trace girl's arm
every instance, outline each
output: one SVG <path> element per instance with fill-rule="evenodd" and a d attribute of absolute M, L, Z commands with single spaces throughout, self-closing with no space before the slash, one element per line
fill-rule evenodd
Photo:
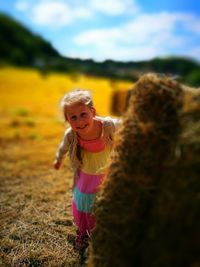
<path fill-rule="evenodd" d="M 63 139 L 59 146 L 57 150 L 56 155 L 55 162 L 54 160 L 53 166 L 55 169 L 59 169 L 61 165 L 62 161 L 62 160 L 64 156 L 68 151 L 69 147 L 69 133 L 70 129 L 67 129 L 65 132 Z"/>

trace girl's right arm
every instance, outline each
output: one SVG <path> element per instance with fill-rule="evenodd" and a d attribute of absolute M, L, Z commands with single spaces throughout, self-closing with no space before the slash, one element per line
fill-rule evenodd
<path fill-rule="evenodd" d="M 60 168 L 62 161 L 63 158 L 66 153 L 68 152 L 69 148 L 69 133 L 70 129 L 67 129 L 65 132 L 63 139 L 59 146 L 57 150 L 56 155 L 55 162 L 54 160 L 53 166 L 56 170 Z"/>
<path fill-rule="evenodd" d="M 61 162 L 60 162 L 56 159 L 53 163 L 53 165 L 54 169 L 58 170 L 60 168 L 61 164 Z"/>

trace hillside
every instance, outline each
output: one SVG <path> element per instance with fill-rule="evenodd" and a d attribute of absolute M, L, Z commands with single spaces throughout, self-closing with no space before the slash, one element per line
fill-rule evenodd
<path fill-rule="evenodd" d="M 16 21 L 12 19 L 5 15 L 1 14 L 0 17 L 1 34 L 0 37 L 0 45 L 1 61 L 4 61 L 24 65 L 32 65 L 36 64 L 36 59 L 47 60 L 49 56 L 49 58 L 58 58 L 59 56 L 58 52 L 52 48 L 51 44 L 45 41 L 39 36 L 35 35 L 26 28 Z"/>
<path fill-rule="evenodd" d="M 186 58 L 171 57 L 164 59 L 157 58 L 149 61 L 131 62 L 119 62 L 111 60 L 107 60 L 101 63 L 97 63 L 91 59 L 86 60 L 76 59 L 61 56 L 52 46 L 52 45 L 41 37 L 33 33 L 19 22 L 4 14 L 0 14 L 0 26 L 1 30 L 0 41 L 0 64 L 8 64 L 20 66 L 31 67 L 40 69 L 44 72 L 53 71 L 76 73 L 80 72 L 89 75 L 102 76 L 117 79 L 125 79 L 133 81 L 137 79 L 140 74 L 151 71 L 162 73 L 166 73 L 172 75 L 177 76 L 184 82 L 194 86 L 200 86 L 200 64 L 192 59 Z"/>

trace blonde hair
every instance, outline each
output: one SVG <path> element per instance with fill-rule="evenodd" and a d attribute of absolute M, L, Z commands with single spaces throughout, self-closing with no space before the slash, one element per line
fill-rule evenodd
<path fill-rule="evenodd" d="M 67 107 L 68 107 L 73 104 L 82 104 L 86 105 L 90 108 L 94 107 L 93 106 L 93 103 L 90 91 L 86 90 L 78 89 L 76 89 L 72 91 L 64 95 L 64 96 L 61 101 L 61 107 L 63 111 L 66 120 Z"/>

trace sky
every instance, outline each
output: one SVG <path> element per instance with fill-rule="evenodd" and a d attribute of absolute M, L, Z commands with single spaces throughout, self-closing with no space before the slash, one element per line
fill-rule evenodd
<path fill-rule="evenodd" d="M 192 58 L 200 62 L 200 6 L 198 0 L 102 0 L 0 0 L 0 12 L 6 13 L 21 22 L 33 32 L 41 36 L 52 44 L 52 45 L 61 55 L 74 58 L 88 59 L 92 59 L 99 62 L 109 59 L 123 62 L 149 60 L 156 57 L 181 56 Z"/>

